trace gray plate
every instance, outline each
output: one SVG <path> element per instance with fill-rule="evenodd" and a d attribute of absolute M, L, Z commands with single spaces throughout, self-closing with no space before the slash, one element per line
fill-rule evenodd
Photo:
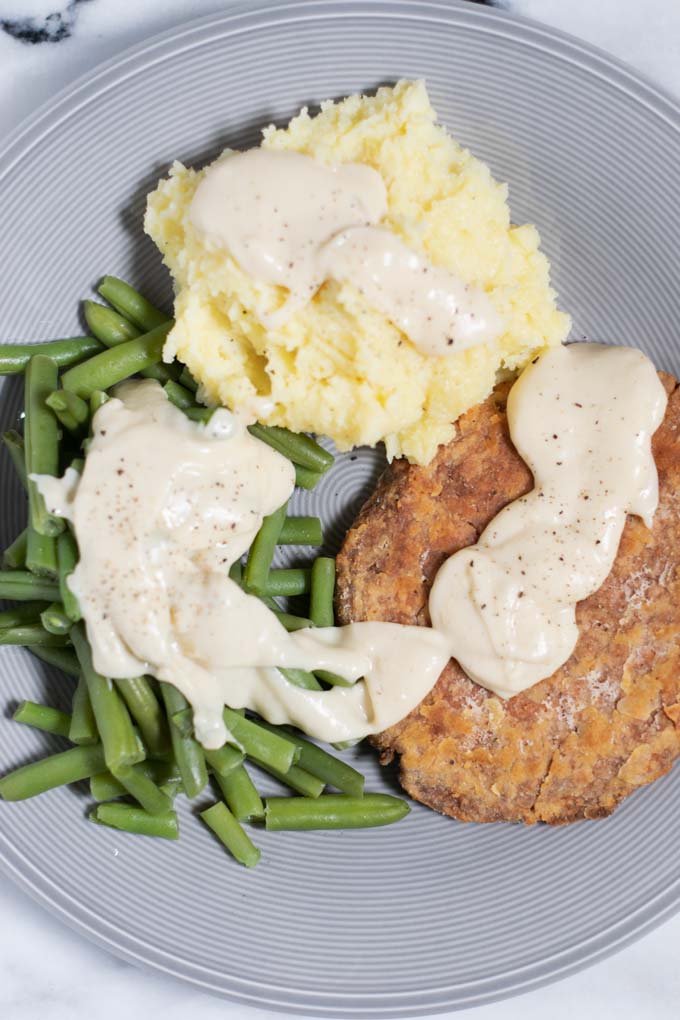
<path fill-rule="evenodd" d="M 195 164 L 221 148 L 255 143 L 259 125 L 288 118 L 299 106 L 406 76 L 425 76 L 441 120 L 509 185 L 513 218 L 538 223 L 563 305 L 574 315 L 575 335 L 641 345 L 663 368 L 680 371 L 675 333 L 680 316 L 677 249 L 680 182 L 680 114 L 677 105 L 625 67 L 563 35 L 464 3 L 322 3 L 234 7 L 226 15 L 197 22 L 135 48 L 84 79 L 41 111 L 8 142 L 0 157 L 3 266 L 2 334 L 14 338 L 47 338 L 80 332 L 77 304 L 102 272 L 119 273 L 167 304 L 170 290 L 156 252 L 140 231 L 144 195 L 174 157 Z M 0 864 L 4 872 L 60 917 L 113 952 L 244 1003 L 307 1014 L 363 1018 L 409 1016 L 480 1003 L 529 989 L 601 958 L 668 917 L 680 904 L 680 813 L 676 810 L 680 773 L 676 772 L 626 801 L 612 819 L 560 829 L 462 825 L 416 806 L 408 819 L 392 829 L 352 833 L 258 834 L 264 861 L 252 874 L 232 864 L 185 807 L 178 846 L 126 837 L 86 824 L 86 791 L 61 790 L 25 804 L 1 806 Z M 301 498 L 299 507 L 320 507 L 337 537 L 376 470 L 376 456 L 343 457 L 317 496 Z M 68 703 L 71 684 L 18 650 L 2 650 L 3 706 L 17 696 Z M 44 752 L 50 741 L 2 718 L 0 722 L 0 771 Z M 9 541 L 22 522 L 22 499 L 2 456 L 2 538 Z M 2 423 L 11 423 L 21 403 L 21 386 L 13 380 L 2 387 Z M 374 790 L 394 788 L 366 750 L 356 752 Z"/>

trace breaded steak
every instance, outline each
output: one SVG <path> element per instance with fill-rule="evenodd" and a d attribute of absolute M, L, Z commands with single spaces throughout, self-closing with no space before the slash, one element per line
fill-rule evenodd
<path fill-rule="evenodd" d="M 576 608 L 580 637 L 572 657 L 552 676 L 505 702 L 475 683 L 451 659 L 428 696 L 403 721 L 373 738 L 384 764 L 399 756 L 401 783 L 412 797 L 443 813 L 470 822 L 512 821 L 560 823 L 608 815 L 631 791 L 667 773 L 680 751 L 680 391 L 671 376 L 660 376 L 670 396 L 666 416 L 653 441 L 661 498 L 651 532 L 638 518 L 628 517 L 613 570 L 601 588 Z M 385 620 L 428 625 L 427 597 L 437 569 L 449 555 L 474 542 L 488 523 L 506 504 L 532 489 L 532 476 L 510 442 L 505 409 L 508 383 L 459 420 L 459 433 L 426 468 L 398 461 L 388 468 L 348 534 L 338 558 L 337 614 L 341 623 L 359 620 Z"/>

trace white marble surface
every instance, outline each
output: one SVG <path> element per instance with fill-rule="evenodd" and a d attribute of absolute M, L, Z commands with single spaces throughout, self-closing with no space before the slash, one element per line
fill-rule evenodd
<path fill-rule="evenodd" d="M 5 1020 L 135 1020 L 160 1015 L 166 1020 L 265 1020 L 275 1015 L 225 1003 L 166 978 L 135 969 L 102 952 L 65 927 L 0 878 L 0 1019 Z M 47 34 L 61 39 L 30 44 L 0 30 L 0 134 L 4 134 L 58 89 L 103 60 L 147 36 L 204 13 L 224 9 L 229 3 L 210 0 L 75 0 L 0 0 L 0 26 L 20 20 L 25 34 Z M 592 1020 L 677 1019 L 680 1011 L 680 969 L 678 965 L 680 915 L 613 958 L 560 983 L 515 999 L 455 1015 L 480 1020 Z M 577 35 L 619 56 L 680 97 L 680 3 L 676 0 L 501 0 L 497 3 Z"/>

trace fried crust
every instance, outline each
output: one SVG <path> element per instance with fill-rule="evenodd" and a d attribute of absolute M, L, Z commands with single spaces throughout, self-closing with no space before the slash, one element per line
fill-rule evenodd
<path fill-rule="evenodd" d="M 401 783 L 413 798 L 443 813 L 465 821 L 510 821 L 560 823 L 606 816 L 631 792 L 667 773 L 680 752 L 680 391 L 672 376 L 660 375 L 669 396 L 667 414 L 652 443 L 659 476 L 660 501 L 651 532 L 638 518 L 628 517 L 613 570 L 601 588 L 576 608 L 580 636 L 573 655 L 555 674 L 505 702 L 475 683 L 451 660 L 426 698 L 404 720 L 373 738 L 383 765 L 398 757 Z M 338 557 L 337 614 L 341 623 L 359 620 L 386 620 L 406 624 L 429 625 L 428 594 L 438 568 L 449 555 L 475 542 L 486 525 L 503 507 L 532 488 L 532 476 L 510 441 L 505 408 L 509 383 L 460 419 L 458 435 L 424 468 L 397 461 L 388 468 L 350 530 Z"/>

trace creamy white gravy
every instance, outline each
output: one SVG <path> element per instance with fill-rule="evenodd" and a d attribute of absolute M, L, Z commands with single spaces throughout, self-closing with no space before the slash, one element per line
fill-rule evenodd
<path fill-rule="evenodd" d="M 226 249 L 249 276 L 287 289 L 290 294 L 281 308 L 261 315 L 264 325 L 275 330 L 307 303 L 327 279 L 351 283 L 370 305 L 391 320 L 423 352 L 432 356 L 445 355 L 496 339 L 503 325 L 488 296 L 479 288 L 469 286 L 445 268 L 433 266 L 426 257 L 410 248 L 389 229 L 377 226 L 387 213 L 387 191 L 379 172 L 362 164 L 324 165 L 301 153 L 255 149 L 228 155 L 209 167 L 199 184 L 191 204 L 190 218 L 209 243 Z"/>
<path fill-rule="evenodd" d="M 385 623 L 357 623 L 345 628 L 306 630 L 289 635 L 275 617 L 258 599 L 243 592 L 228 576 L 229 567 L 250 545 L 265 516 L 286 502 L 295 487 L 292 463 L 249 434 L 243 421 L 226 410 L 217 410 L 206 425 L 191 422 L 169 402 L 159 384 L 150 380 L 123 384 L 95 416 L 93 438 L 81 476 L 69 469 L 63 479 L 35 476 L 48 504 L 73 522 L 81 557 L 69 583 L 80 602 L 97 671 L 109 677 L 132 677 L 148 672 L 178 687 L 194 706 L 196 734 L 206 746 L 221 746 L 227 735 L 222 718 L 223 705 L 254 708 L 272 722 L 294 722 L 307 732 L 327 741 L 355 739 L 388 727 L 408 713 L 433 685 L 449 656 L 445 639 L 436 633 Z M 315 692 L 295 688 L 277 671 L 276 666 L 329 670 L 358 681 L 352 688 Z"/>
<path fill-rule="evenodd" d="M 438 572 L 429 599 L 432 624 L 448 637 L 452 654 L 471 678 L 506 699 L 550 675 L 569 658 L 577 641 L 576 604 L 600 588 L 614 563 L 627 513 L 639 515 L 649 527 L 658 502 L 657 472 L 651 449 L 651 437 L 663 419 L 668 398 L 651 362 L 639 350 L 590 344 L 575 344 L 550 350 L 527 368 L 511 389 L 507 409 L 511 440 L 534 475 L 534 490 L 509 505 L 491 521 L 476 544 L 453 555 Z"/>
<path fill-rule="evenodd" d="M 627 512 L 637 514 L 650 526 L 659 496 L 650 438 L 663 417 L 667 397 L 653 367 L 641 352 L 626 348 L 581 344 L 549 350 L 527 369 L 509 393 L 508 417 L 513 443 L 534 474 L 535 488 L 497 514 L 476 543 L 451 557 L 438 572 L 430 597 L 431 629 L 376 622 L 286 633 L 274 614 L 227 577 L 229 566 L 249 547 L 265 515 L 282 505 L 294 489 L 292 464 L 248 433 L 243 420 L 222 409 L 205 425 L 193 423 L 168 402 L 159 384 L 150 380 L 126 384 L 95 414 L 93 438 L 81 477 L 70 469 L 62 480 L 35 476 L 50 510 L 73 521 L 81 558 L 70 583 L 82 606 L 97 671 L 111 677 L 129 677 L 148 672 L 178 687 L 193 705 L 197 736 L 208 747 L 220 746 L 227 736 L 222 717 L 223 706 L 251 708 L 273 723 L 292 723 L 325 742 L 357 739 L 395 724 L 423 699 L 452 655 L 472 678 L 505 699 L 553 673 L 569 657 L 578 638 L 575 605 L 602 585 L 614 561 Z M 331 670 L 354 682 L 352 687 L 315 692 L 294 687 L 275 667 Z"/>

